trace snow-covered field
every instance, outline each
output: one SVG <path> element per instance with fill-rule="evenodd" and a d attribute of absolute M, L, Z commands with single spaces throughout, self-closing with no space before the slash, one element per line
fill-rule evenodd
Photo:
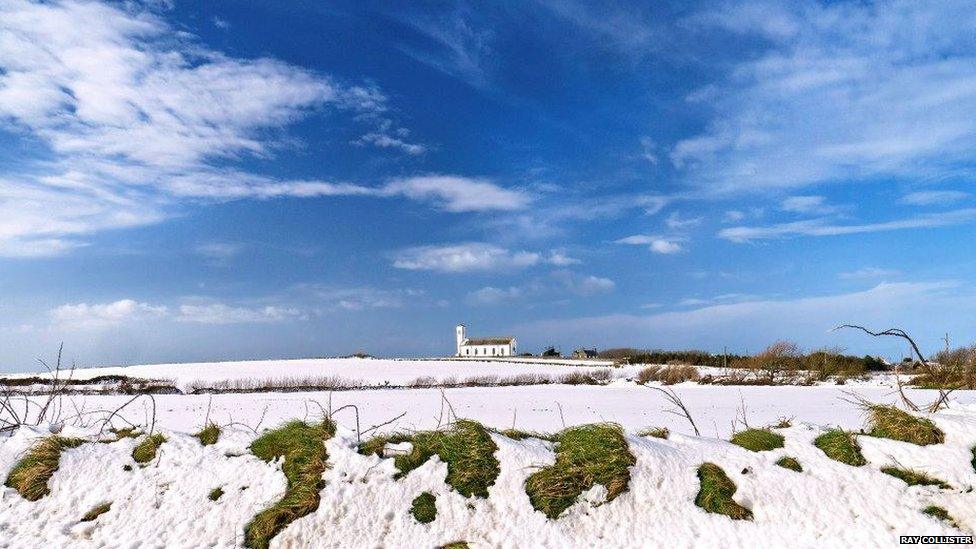
<path fill-rule="evenodd" d="M 458 417 L 473 419 L 495 428 L 512 428 L 552 432 L 567 426 L 598 422 L 615 422 L 633 431 L 650 426 L 665 426 L 675 432 L 693 433 L 686 419 L 667 412 L 671 407 L 660 393 L 633 383 L 619 381 L 605 386 L 557 385 L 502 387 L 475 387 L 444 390 L 443 395 Z M 155 395 L 157 424 L 169 429 L 190 432 L 201 428 L 209 410 L 211 420 L 219 424 L 238 423 L 251 426 L 271 427 L 287 419 L 313 417 L 329 406 L 334 410 L 347 405 L 356 405 L 361 429 L 385 422 L 405 413 L 402 418 L 383 428 L 387 431 L 433 429 L 444 416 L 441 391 L 437 389 L 371 389 L 354 391 L 191 395 Z M 749 424 L 761 426 L 785 417 L 820 425 L 837 425 L 847 428 L 859 427 L 863 419 L 861 410 L 850 401 L 852 393 L 876 402 L 895 403 L 897 399 L 893 389 L 884 387 L 813 386 L 736 387 L 700 385 L 686 382 L 672 387 L 687 405 L 701 432 L 706 435 L 726 437 L 732 432 L 732 423 L 744 402 Z M 133 397 L 125 395 L 74 397 L 74 404 L 81 410 L 115 409 Z M 151 401 L 145 396 L 123 409 L 122 415 L 134 423 L 144 423 L 151 414 Z M 356 423 L 354 410 L 347 408 L 336 416 L 335 420 L 353 430 Z M 952 394 L 959 403 L 976 404 L 976 391 L 960 391 Z M 908 394 L 922 402 L 931 401 L 935 391 L 908 390 Z M 37 402 L 42 402 L 44 397 L 32 397 Z"/>
<path fill-rule="evenodd" d="M 515 358 L 491 360 L 449 359 L 384 359 L 324 358 L 313 359 L 233 361 L 226 362 L 161 364 L 77 369 L 70 373 L 71 379 L 82 380 L 105 376 L 125 376 L 133 378 L 167 381 L 185 393 L 196 387 L 211 387 L 224 382 L 301 381 L 329 380 L 331 385 L 346 387 L 366 387 L 407 386 L 419 381 L 432 381 L 442 384 L 446 381 L 456 384 L 487 377 L 510 378 L 521 375 L 534 375 L 554 378 L 573 373 L 609 372 L 612 377 L 626 377 L 634 374 L 640 367 L 611 368 L 609 361 L 551 360 Z M 17 378 L 36 376 L 47 377 L 47 372 L 39 372 L 4 375 L 0 377 Z"/>
<path fill-rule="evenodd" d="M 341 376 L 364 381 L 370 388 L 347 391 L 139 396 L 119 413 L 128 421 L 147 426 L 155 412 L 156 429 L 168 438 L 149 467 L 132 466 L 133 438 L 107 444 L 87 444 L 65 451 L 44 498 L 30 503 L 9 487 L 0 492 L 0 547 L 239 547 L 245 523 L 282 496 L 286 485 L 280 461 L 264 463 L 248 451 L 257 433 L 292 419 L 316 420 L 324 410 L 337 410 L 338 435 L 327 442 L 329 466 L 317 511 L 292 523 L 272 541 L 272 547 L 433 547 L 464 539 L 473 547 L 747 547 L 892 547 L 901 535 L 961 534 L 976 530 L 976 477 L 969 448 L 976 444 L 976 391 L 956 391 L 952 407 L 931 417 L 946 433 L 946 443 L 926 447 L 864 436 L 858 437 L 869 465 L 856 468 L 830 460 L 810 442 L 827 426 L 858 430 L 865 420 L 852 395 L 883 403 L 898 401 L 889 376 L 837 386 L 723 386 L 683 383 L 671 387 L 688 408 L 702 435 L 695 437 L 689 421 L 675 414 L 660 392 L 628 380 L 640 369 L 544 363 L 326 359 L 312 360 L 140 366 L 79 370 L 75 376 L 121 375 L 170 380 L 187 388 L 197 382 L 276 377 Z M 518 441 L 492 434 L 502 471 L 485 499 L 465 499 L 444 482 L 448 467 L 436 457 L 397 481 L 392 460 L 356 453 L 357 432 L 388 422 L 376 432 L 434 429 L 452 413 L 494 427 L 555 433 L 567 426 L 601 422 L 618 422 L 627 432 L 627 443 L 636 459 L 627 493 L 605 504 L 596 488 L 556 520 L 551 520 L 533 509 L 523 486 L 528 475 L 554 461 L 553 443 L 532 439 Z M 604 385 L 541 385 L 439 389 L 396 388 L 424 375 L 438 379 L 531 373 L 554 375 L 587 369 L 612 371 L 612 381 Z M 708 460 L 721 466 L 738 487 L 735 500 L 753 511 L 754 521 L 738 521 L 704 512 L 693 504 L 698 488 L 697 467 Z M 784 449 L 753 453 L 727 442 L 737 417 L 756 427 L 792 417 Z M 0 475 L 6 476 L 30 445 L 48 431 L 23 428 L 0 442 Z M 116 409 L 134 397 L 129 395 L 74 396 L 61 407 L 63 420 L 84 412 Z M 890 464 L 922 471 L 951 483 L 952 489 L 913 487 L 878 470 Z M 420 525 L 408 512 L 412 499 L 425 490 L 437 495 L 437 520 Z M 193 436 L 208 418 L 224 428 L 217 445 L 203 446 Z M 928 505 L 944 506 L 960 525 L 958 529 L 919 512 Z M 668 427 L 673 435 L 666 440 L 636 436 L 644 427 Z M 78 520 L 93 506 L 112 501 L 111 510 L 89 523 Z M 774 465 L 784 454 L 798 458 L 805 470 L 800 474 Z M 92 437 L 94 433 L 68 421 L 62 435 Z M 907 394 L 921 403 L 933 400 L 934 391 L 909 389 Z M 225 494 L 216 502 L 206 496 L 218 486 Z M 28 397 L 40 404 L 46 397 Z"/>
<path fill-rule="evenodd" d="M 627 435 L 628 446 L 636 458 L 627 493 L 604 504 L 599 488 L 590 491 L 560 517 L 552 521 L 532 508 L 523 486 L 527 475 L 555 461 L 551 443 L 531 439 L 517 441 L 493 434 L 501 470 L 486 499 L 466 499 L 446 485 L 447 465 L 435 458 L 397 481 L 392 460 L 357 454 L 355 434 L 344 428 L 326 444 L 330 461 L 318 510 L 292 523 L 273 540 L 272 547 L 433 547 L 462 539 L 477 547 L 892 547 L 901 535 L 949 535 L 971 532 L 976 525 L 976 480 L 969 449 L 976 441 L 976 409 L 959 406 L 931 417 L 946 433 L 946 443 L 926 448 L 888 440 L 859 437 L 869 465 L 856 468 L 830 460 L 810 443 L 821 429 L 803 423 L 778 431 L 786 437 L 785 448 L 756 454 L 715 438 L 674 435 L 667 440 Z M 163 430 L 168 438 L 151 466 L 124 471 L 135 443 L 131 438 L 108 444 L 88 444 L 66 451 L 50 483 L 51 494 L 33 503 L 6 488 L 0 503 L 0 545 L 10 547 L 232 547 L 241 543 L 244 524 L 254 515 L 281 497 L 286 487 L 279 462 L 263 463 L 246 449 L 255 435 L 245 429 L 227 428 L 216 445 L 206 447 L 184 433 Z M 735 500 L 753 511 L 754 521 L 738 521 L 705 512 L 693 504 L 698 487 L 696 468 L 705 461 L 720 465 L 738 487 Z M 919 469 L 949 482 L 954 488 L 912 487 L 879 471 L 879 467 L 892 464 Z M 24 428 L 0 446 L 0 472 L 6 473 L 39 434 Z M 437 519 L 428 525 L 417 523 L 408 512 L 411 500 L 425 490 L 437 495 Z M 919 512 L 932 504 L 946 508 L 960 525 L 958 529 Z M 801 474 L 773 465 L 783 455 L 795 456 L 805 467 Z M 108 512 L 91 522 L 78 521 L 87 510 L 106 501 L 113 504 Z M 221 486 L 225 493 L 217 502 L 207 499 L 208 491 Z M 65 434 L 89 434 L 68 429 Z"/>

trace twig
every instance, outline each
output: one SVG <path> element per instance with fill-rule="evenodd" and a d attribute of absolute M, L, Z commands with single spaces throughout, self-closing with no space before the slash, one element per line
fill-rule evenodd
<path fill-rule="evenodd" d="M 649 385 L 645 385 L 645 387 L 661 392 L 670 403 L 678 408 L 677 410 L 671 409 L 666 409 L 665 412 L 685 417 L 692 426 L 696 436 L 701 436 L 699 431 L 689 411 L 680 398 L 673 389 L 666 389 Z"/>

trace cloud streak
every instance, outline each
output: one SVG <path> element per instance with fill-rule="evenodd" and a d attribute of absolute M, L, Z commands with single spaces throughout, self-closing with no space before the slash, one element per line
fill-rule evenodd
<path fill-rule="evenodd" d="M 743 243 L 747 242 L 803 236 L 834 236 L 911 229 L 934 228 L 964 224 L 976 221 L 976 208 L 966 208 L 935 214 L 925 214 L 903 219 L 872 223 L 852 224 L 845 225 L 831 223 L 827 218 L 822 218 L 762 226 L 741 226 L 725 228 L 718 232 L 719 237 L 735 242 Z"/>

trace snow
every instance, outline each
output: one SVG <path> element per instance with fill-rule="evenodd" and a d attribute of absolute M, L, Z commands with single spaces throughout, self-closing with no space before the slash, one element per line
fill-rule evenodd
<path fill-rule="evenodd" d="M 292 523 L 273 540 L 272 547 L 429 547 L 464 539 L 476 547 L 668 546 L 673 547 L 891 547 L 901 535 L 955 535 L 976 528 L 976 492 L 968 491 L 976 482 L 968 450 L 976 441 L 976 408 L 957 405 L 930 418 L 946 432 L 946 444 L 924 447 L 860 436 L 869 465 L 855 468 L 830 460 L 811 444 L 822 428 L 802 423 L 780 431 L 786 438 L 786 448 L 760 453 L 750 452 L 719 439 L 676 434 L 667 440 L 626 436 L 635 459 L 628 491 L 606 504 L 600 486 L 582 495 L 577 503 L 554 521 L 533 510 L 523 488 L 526 477 L 539 468 L 555 462 L 551 443 L 532 439 L 517 441 L 493 434 L 501 472 L 487 499 L 465 499 L 446 484 L 447 465 L 435 458 L 396 481 L 392 460 L 357 454 L 355 432 L 343 427 L 327 444 L 329 464 L 318 510 Z M 241 542 L 244 525 L 259 511 L 281 497 L 286 483 L 278 462 L 264 463 L 245 451 L 255 433 L 234 427 L 226 429 L 216 445 L 205 447 L 187 434 L 168 430 L 157 461 L 125 472 L 135 440 L 127 439 L 109 444 L 88 444 L 66 451 L 50 485 L 52 494 L 30 503 L 6 487 L 0 498 L 2 547 L 233 547 Z M 706 513 L 693 504 L 698 487 L 696 468 L 705 461 L 719 464 L 737 485 L 736 501 L 752 509 L 754 521 L 735 521 Z M 880 467 L 896 462 L 918 467 L 953 484 L 954 490 L 910 486 L 879 471 Z M 22 429 L 0 445 L 0 472 L 6 473 L 39 432 Z M 425 490 L 437 495 L 438 518 L 426 526 L 409 516 L 410 501 Z M 932 503 L 946 508 L 962 527 L 962 531 L 919 512 Z M 112 509 L 89 524 L 78 519 L 96 504 L 112 501 Z M 803 474 L 773 465 L 783 455 L 795 456 L 804 466 Z M 206 493 L 221 485 L 225 493 L 219 501 L 209 501 Z"/>
<path fill-rule="evenodd" d="M 433 429 L 446 414 L 439 389 L 369 389 L 352 391 L 191 395 L 155 395 L 157 423 L 165 428 L 188 432 L 200 430 L 209 409 L 211 419 L 219 424 L 238 423 L 252 426 L 268 427 L 290 419 L 312 417 L 320 413 L 320 407 L 334 410 L 353 404 L 357 410 L 347 408 L 337 414 L 336 421 L 353 429 L 356 423 L 354 411 L 358 411 L 361 430 L 406 414 L 382 430 Z M 606 421 L 617 422 L 632 432 L 651 426 L 668 428 L 673 432 L 694 434 L 686 420 L 667 411 L 671 407 L 658 392 L 631 382 L 618 381 L 605 386 L 561 385 L 456 388 L 444 390 L 443 395 L 458 416 L 473 419 L 493 427 L 543 431 L 558 431 L 564 426 Z M 852 402 L 851 392 L 876 402 L 895 403 L 898 397 L 892 388 L 871 386 L 857 388 L 831 385 L 805 387 L 791 386 L 716 386 L 685 383 L 671 387 L 684 401 L 703 434 L 724 438 L 730 436 L 733 421 L 744 403 L 750 424 L 763 426 L 784 417 L 820 425 L 837 425 L 847 428 L 857 428 L 863 423 L 862 411 Z M 74 405 L 83 410 L 115 409 L 133 397 L 127 395 L 73 397 Z M 149 397 L 142 397 L 122 411 L 123 416 L 136 423 L 144 423 L 151 413 Z M 909 389 L 908 394 L 921 403 L 933 400 L 934 391 Z M 960 403 L 976 403 L 976 391 L 958 391 L 952 394 Z M 45 397 L 31 397 L 40 403 Z"/>
<path fill-rule="evenodd" d="M 433 547 L 463 539 L 475 547 L 758 547 L 891 547 L 901 535 L 970 534 L 976 527 L 976 479 L 970 449 L 976 442 L 976 391 L 956 391 L 951 408 L 929 416 L 946 434 L 945 443 L 926 447 L 863 436 L 858 439 L 869 465 L 857 468 L 829 460 L 811 441 L 828 426 L 859 430 L 865 418 L 851 395 L 882 403 L 898 402 L 891 378 L 882 376 L 841 386 L 722 386 L 685 383 L 670 387 L 686 404 L 702 435 L 697 437 L 686 419 L 674 414 L 660 392 L 628 380 L 640 367 L 612 368 L 613 381 L 605 385 L 547 385 L 437 389 L 393 388 L 423 375 L 441 379 L 486 375 L 553 374 L 606 367 L 499 361 L 317 359 L 313 360 L 141 366 L 79 370 L 81 376 L 116 374 L 176 381 L 187 386 L 198 380 L 284 376 L 334 375 L 367 381 L 371 388 L 341 391 L 139 396 L 119 413 L 131 422 L 146 425 L 155 414 L 156 428 L 167 437 L 153 463 L 141 468 L 130 457 L 137 440 L 87 444 L 65 451 L 50 484 L 51 494 L 31 503 L 9 488 L 0 489 L 0 547 L 237 547 L 249 519 L 281 498 L 287 485 L 279 461 L 264 463 L 247 450 L 259 432 L 295 418 L 313 420 L 327 410 L 337 410 L 338 434 L 326 443 L 329 464 L 318 510 L 286 527 L 272 542 L 272 547 Z M 597 485 L 555 521 L 533 510 L 523 487 L 526 477 L 555 460 L 553 444 L 535 439 L 517 441 L 493 434 L 501 469 L 487 499 L 466 499 L 446 485 L 447 466 L 435 457 L 397 481 L 392 459 L 356 453 L 357 433 L 383 423 L 378 432 L 431 429 L 445 423 L 452 410 L 456 416 L 477 420 L 490 427 L 552 432 L 573 425 L 609 421 L 623 425 L 635 462 L 628 491 L 607 503 L 605 488 Z M 720 465 L 738 487 L 735 500 L 753 510 L 754 521 L 737 521 L 704 512 L 693 504 L 698 489 L 697 468 L 706 460 Z M 793 427 L 777 430 L 786 437 L 785 448 L 757 454 L 727 443 L 736 419 L 744 417 L 754 427 L 793 417 Z M 22 428 L 0 442 L 0 473 L 4 478 L 31 443 L 49 433 L 43 429 Z M 130 395 L 76 395 L 60 407 L 64 414 L 118 408 L 134 397 Z M 879 471 L 886 465 L 917 469 L 948 482 L 954 488 L 912 487 Z M 437 495 L 438 519 L 424 526 L 408 513 L 413 499 L 425 490 Z M 203 446 L 189 434 L 198 431 L 208 417 L 224 428 L 216 446 Z M 930 504 L 944 507 L 959 522 L 961 530 L 919 512 Z M 668 427 L 673 434 L 666 440 L 633 435 L 645 427 Z M 111 510 L 89 523 L 78 520 L 95 505 L 112 501 Z M 786 454 L 798 459 L 805 471 L 798 473 L 773 465 Z M 93 438 L 96 433 L 65 422 L 63 435 Z M 931 402 L 935 392 L 908 388 L 908 394 L 917 402 Z M 410 443 L 388 444 L 386 456 L 410 450 Z M 225 493 L 216 503 L 206 497 L 217 486 Z M 46 397 L 26 397 L 41 403 Z"/>
<path fill-rule="evenodd" d="M 71 375 L 72 379 L 81 380 L 110 375 L 146 379 L 171 381 L 184 393 L 196 386 L 209 386 L 225 381 L 330 379 L 340 386 L 354 387 L 406 386 L 421 378 L 430 378 L 440 383 L 449 380 L 461 383 L 469 379 L 487 376 L 512 377 L 524 374 L 534 374 L 554 377 L 576 372 L 610 371 L 614 377 L 625 377 L 633 375 L 639 367 L 610 368 L 607 361 L 551 360 L 517 358 L 492 360 L 456 359 L 385 359 L 326 358 L 320 359 L 270 360 L 140 365 L 77 369 Z M 9 374 L 2 377 L 17 378 L 34 376 L 46 377 L 48 372 Z"/>

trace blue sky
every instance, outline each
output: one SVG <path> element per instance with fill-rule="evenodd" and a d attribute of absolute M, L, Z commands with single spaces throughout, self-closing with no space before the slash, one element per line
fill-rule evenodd
<path fill-rule="evenodd" d="M 472 334 L 514 334 L 527 351 L 555 345 L 630 346 L 755 351 L 778 338 L 900 357 L 904 345 L 829 330 L 844 321 L 908 329 L 933 351 L 946 331 L 959 344 L 974 340 L 973 241 L 976 210 L 972 182 L 976 146 L 976 18 L 967 2 L 808 2 L 642 3 L 547 0 L 490 3 L 288 2 L 43 2 L 0 0 L 0 369 L 34 369 L 34 357 L 50 357 L 62 340 L 68 357 L 81 365 L 236 358 L 323 356 L 364 350 L 378 355 L 435 355 L 451 353 L 454 323 L 464 321 Z"/>

